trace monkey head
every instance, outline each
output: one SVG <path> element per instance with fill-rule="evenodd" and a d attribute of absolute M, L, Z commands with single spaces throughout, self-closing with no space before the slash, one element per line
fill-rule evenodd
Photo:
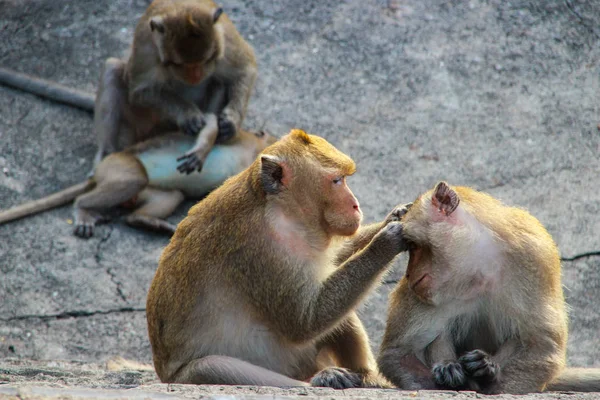
<path fill-rule="evenodd" d="M 260 156 L 259 172 L 261 184 L 267 203 L 279 210 L 287 217 L 297 221 L 304 226 L 318 229 L 329 237 L 353 235 L 359 228 L 363 216 L 358 202 L 346 182 L 346 177 L 352 175 L 356 168 L 352 159 L 334 147 L 323 138 L 295 129 L 276 143 L 266 149 Z"/>
<path fill-rule="evenodd" d="M 224 56 L 224 40 L 222 27 L 218 22 L 223 10 L 219 8 L 212 10 L 208 10 L 195 6 L 180 12 L 155 16 L 150 19 L 149 24 L 154 44 L 157 48 L 161 63 L 173 77 L 187 84 L 194 85 L 198 84 L 214 72 L 217 62 Z"/>

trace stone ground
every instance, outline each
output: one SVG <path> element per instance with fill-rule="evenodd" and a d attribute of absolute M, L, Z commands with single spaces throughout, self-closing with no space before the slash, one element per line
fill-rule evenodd
<path fill-rule="evenodd" d="M 569 365 L 600 367 L 600 133 L 600 3 L 594 0 L 504 1 L 500 0 L 444 1 L 437 0 L 277 1 L 223 0 L 223 7 L 255 49 L 259 60 L 259 77 L 245 125 L 250 129 L 264 127 L 279 136 L 295 126 L 323 136 L 357 160 L 358 170 L 349 182 L 364 209 L 366 223 L 382 218 L 395 204 L 410 200 L 442 179 L 485 190 L 507 203 L 526 207 L 548 227 L 566 260 L 563 265 L 565 291 L 571 310 Z M 52 396 L 154 396 L 337 396 L 334 391 L 273 391 L 268 388 L 168 388 L 157 384 L 152 372 L 113 375 L 103 369 L 105 360 L 115 355 L 145 362 L 151 360 L 144 313 L 145 296 L 167 238 L 130 229 L 118 221 L 99 227 L 97 236 L 87 241 L 71 236 L 70 207 L 65 207 L 0 227 L 0 383 L 0 396 L 36 397 L 40 386 Z M 0 64 L 93 93 L 105 57 L 126 55 L 135 23 L 149 2 L 141 0 L 0 0 Z M 0 86 L 0 209 L 46 195 L 82 180 L 90 169 L 95 147 L 90 114 Z M 401 257 L 387 282 L 361 310 L 376 352 L 384 327 L 387 296 L 407 262 Z M 385 392 L 376 396 L 399 398 L 451 396 L 447 393 Z M 85 392 L 84 387 L 129 389 L 125 392 Z M 343 396 L 372 397 L 376 392 L 346 391 Z M 184 216 L 190 201 L 171 219 L 176 222 Z M 593 398 L 547 394 L 543 398 Z M 472 398 L 474 394 L 459 394 L 456 398 Z"/>

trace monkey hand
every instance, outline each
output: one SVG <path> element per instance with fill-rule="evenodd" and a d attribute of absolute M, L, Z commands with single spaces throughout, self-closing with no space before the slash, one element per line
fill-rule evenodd
<path fill-rule="evenodd" d="M 389 213 L 384 222 L 386 225 L 390 222 L 396 221 L 400 221 L 402 217 L 406 214 L 412 205 L 414 203 L 405 203 L 407 204 L 402 204 L 397 206 Z"/>
<path fill-rule="evenodd" d="M 198 156 L 195 152 L 187 152 L 182 156 L 176 159 L 181 163 L 177 166 L 177 170 L 181 173 L 190 174 L 195 171 L 201 172 L 203 166 L 203 162 Z"/>
<path fill-rule="evenodd" d="M 221 143 L 226 142 L 236 136 L 237 130 L 236 126 L 233 120 L 224 113 L 218 116 L 218 133 L 216 143 Z"/>
<path fill-rule="evenodd" d="M 195 112 L 191 115 L 186 116 L 185 118 L 178 122 L 178 126 L 181 131 L 185 134 L 191 136 L 197 136 L 200 131 L 206 124 L 203 114 L 199 111 L 195 109 Z"/>
<path fill-rule="evenodd" d="M 401 223 L 394 221 L 392 221 L 382 228 L 374 237 L 369 247 L 376 246 L 380 248 L 389 249 L 395 257 L 400 252 L 408 250 L 408 243 L 403 236 L 403 227 Z"/>
<path fill-rule="evenodd" d="M 432 369 L 432 375 L 434 383 L 442 388 L 458 389 L 465 386 L 467 382 L 467 376 L 462 366 L 459 362 L 451 361 L 443 361 L 445 362 L 436 363 Z"/>
<path fill-rule="evenodd" d="M 461 356 L 458 361 L 467 375 L 483 383 L 491 383 L 499 379 L 500 367 L 492 361 L 490 356 L 485 352 L 479 349 L 475 349 Z"/>
<path fill-rule="evenodd" d="M 359 374 L 345 368 L 337 367 L 329 367 L 315 374 L 310 382 L 311 386 L 320 387 L 328 387 L 338 389 L 356 388 L 362 386 L 362 376 Z"/>

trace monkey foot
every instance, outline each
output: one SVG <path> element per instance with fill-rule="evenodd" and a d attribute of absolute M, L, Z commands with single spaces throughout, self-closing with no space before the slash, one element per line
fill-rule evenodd
<path fill-rule="evenodd" d="M 449 388 L 456 389 L 465 385 L 466 381 L 466 375 L 461 364 L 457 362 L 449 361 L 446 362 L 438 363 L 433 366 L 432 373 L 433 379 L 436 384 L 444 388 Z"/>
<path fill-rule="evenodd" d="M 203 165 L 203 161 L 199 159 L 195 152 L 190 154 L 186 154 L 176 159 L 182 163 L 178 165 L 177 170 L 181 173 L 190 174 L 195 171 L 201 172 Z"/>
<path fill-rule="evenodd" d="M 336 367 L 329 367 L 317 373 L 310 381 L 311 386 L 320 387 L 328 387 L 336 389 L 343 389 L 361 387 L 362 385 L 362 379 L 361 375 L 344 368 Z"/>
<path fill-rule="evenodd" d="M 489 355 L 484 351 L 476 349 L 469 352 L 460 357 L 458 361 L 461 365 L 464 371 L 470 376 L 479 380 L 482 380 L 486 382 L 492 382 L 497 380 L 500 370 L 499 366 L 491 360 Z"/>
<path fill-rule="evenodd" d="M 218 117 L 218 133 L 216 143 L 221 143 L 226 142 L 233 138 L 236 134 L 236 127 L 234 123 L 229 119 L 222 115 Z"/>

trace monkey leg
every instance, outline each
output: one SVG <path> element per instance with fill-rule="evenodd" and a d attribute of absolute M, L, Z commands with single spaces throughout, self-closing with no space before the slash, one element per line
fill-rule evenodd
<path fill-rule="evenodd" d="M 105 63 L 99 82 L 94 113 L 94 127 L 97 140 L 98 148 L 94 161 L 95 166 L 107 155 L 119 150 L 119 136 L 121 132 L 123 111 L 127 103 L 127 86 L 124 80 L 125 69 L 126 63 L 120 59 L 114 58 L 108 58 Z"/>
<path fill-rule="evenodd" d="M 300 381 L 236 358 L 225 356 L 212 355 L 193 360 L 181 368 L 174 377 L 171 383 L 198 384 L 237 385 L 250 385 L 284 387 L 295 386 L 307 386 L 306 382 Z"/>
<path fill-rule="evenodd" d="M 171 235 L 175 232 L 176 226 L 163 219 L 170 216 L 183 201 L 184 197 L 183 193 L 177 190 L 166 191 L 148 187 L 139 194 L 137 201 L 143 204 L 126 218 L 126 222 L 132 226 L 160 232 L 165 232 Z"/>
<path fill-rule="evenodd" d="M 121 204 L 133 198 L 147 185 L 148 181 L 144 167 L 135 156 L 128 153 L 121 152 L 111 154 L 100 163 L 95 171 L 94 178 L 96 186 L 93 190 L 78 197 L 74 204 L 75 235 L 87 239 L 93 235 L 94 227 L 102 218 L 101 212 Z"/>
<path fill-rule="evenodd" d="M 336 389 L 342 389 L 356 387 L 393 387 L 390 383 L 379 374 L 366 331 L 358 316 L 353 312 L 341 325 L 320 344 L 331 353 L 338 367 L 329 367 L 316 374 L 311 380 L 311 386 L 317 386 L 332 387 Z"/>

